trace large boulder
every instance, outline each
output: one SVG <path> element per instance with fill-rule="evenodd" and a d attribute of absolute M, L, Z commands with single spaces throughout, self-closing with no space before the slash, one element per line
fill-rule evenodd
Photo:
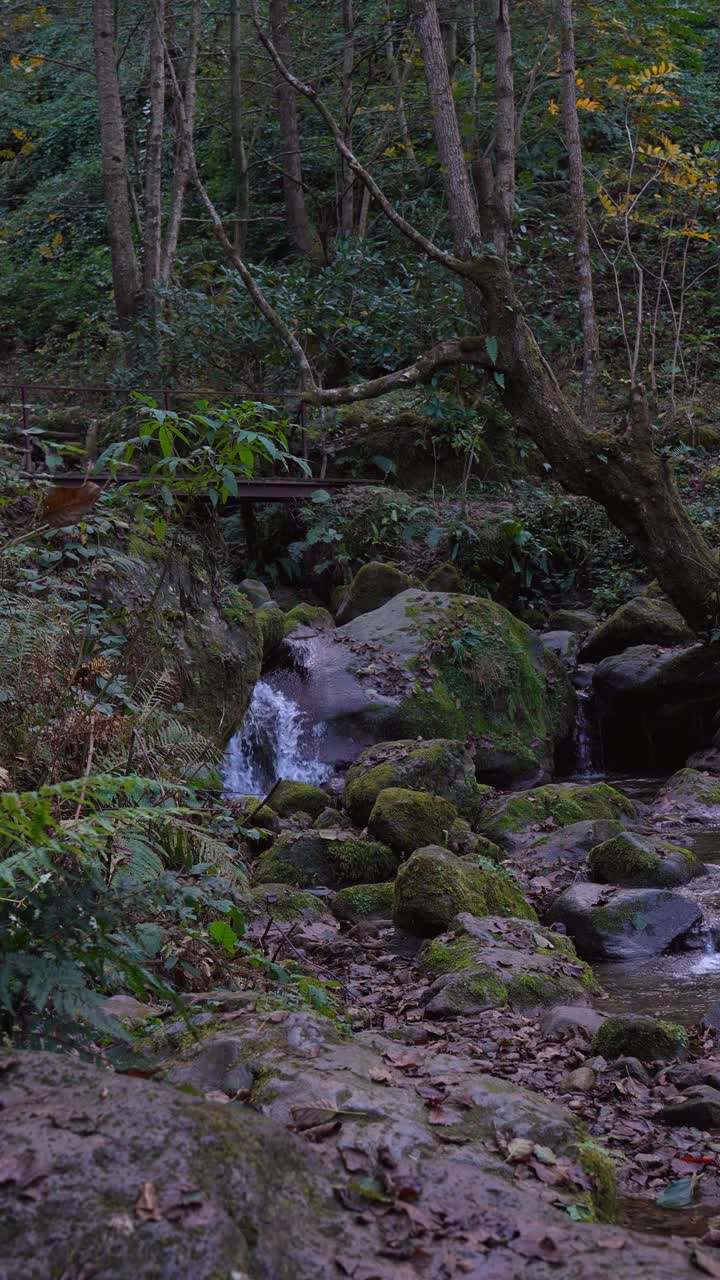
<path fill-rule="evenodd" d="M 692 643 L 694 636 L 688 625 L 672 604 L 665 600 L 648 596 L 639 596 L 620 606 L 608 619 L 593 630 L 582 646 L 580 657 L 582 662 L 594 662 L 637 645 L 683 646 Z"/>
<path fill-rule="evenodd" d="M 401 854 L 408 854 L 427 844 L 446 845 L 458 815 L 455 806 L 446 800 L 426 792 L 414 791 L 404 788 L 389 788 L 379 793 L 368 820 L 368 832 L 374 838 L 382 842 Z"/>
<path fill-rule="evenodd" d="M 664 648 L 647 644 L 632 647 L 602 660 L 595 671 L 593 682 L 598 717 L 607 766 L 614 769 L 636 768 L 639 759 L 646 771 L 668 771 L 680 767 L 695 750 L 711 740 L 720 703 L 720 646 L 698 644 L 683 648 Z"/>
<path fill-rule="evenodd" d="M 427 1012 L 434 1015 L 479 1012 L 486 1008 L 510 1005 L 517 1009 L 528 1010 L 586 1000 L 590 992 L 599 990 L 589 966 L 579 960 L 570 940 L 530 921 L 488 917 L 481 919 L 462 913 L 453 923 L 453 930 L 426 943 L 417 958 L 420 971 L 433 979 L 425 998 Z"/>
<path fill-rule="evenodd" d="M 273 811 L 282 817 L 298 812 L 305 812 L 315 819 L 328 807 L 330 798 L 327 792 L 313 784 L 283 779 L 278 782 L 272 793 L 271 803 Z"/>
<path fill-rule="evenodd" d="M 690 850 L 660 839 L 641 836 L 633 832 L 623 832 L 596 846 L 590 853 L 588 864 L 589 872 L 592 879 L 601 883 L 638 887 L 673 887 L 685 884 L 705 871 L 703 864 Z"/>
<path fill-rule="evenodd" d="M 400 787 L 431 792 L 453 803 L 462 815 L 471 820 L 476 817 L 483 800 L 491 793 L 491 789 L 481 787 L 476 783 L 474 759 L 464 744 L 457 740 L 435 739 L 424 741 L 406 740 L 377 744 L 365 750 L 347 773 L 344 795 L 345 806 L 357 825 L 364 827 L 380 791 L 390 787 Z"/>
<path fill-rule="evenodd" d="M 501 915 L 535 920 L 535 913 L 524 897 L 516 881 L 502 869 L 460 858 L 439 847 L 429 846 L 415 852 L 401 867 L 396 877 L 393 916 L 398 926 L 420 936 L 432 937 L 447 930 L 455 916 L 463 912 L 474 916 Z"/>
<path fill-rule="evenodd" d="M 606 783 L 578 784 L 561 784 L 551 784 L 515 795 L 506 796 L 489 803 L 482 811 L 479 829 L 499 844 L 511 844 L 530 835 L 540 827 L 559 828 L 587 821 L 628 819 L 634 817 L 636 812 L 634 804 L 617 790 Z"/>
<path fill-rule="evenodd" d="M 375 561 L 365 565 L 358 571 L 344 595 L 336 613 L 336 619 L 339 624 L 349 622 L 361 615 L 373 611 L 413 585 L 412 579 L 392 564 Z"/>
<path fill-rule="evenodd" d="M 586 610 L 577 610 L 561 608 L 552 613 L 548 620 L 548 629 L 558 631 L 572 631 L 580 635 L 587 633 L 596 627 L 598 620 L 593 612 Z"/>
<path fill-rule="evenodd" d="M 690 768 L 685 768 L 672 775 L 658 793 L 653 808 L 656 816 L 662 818 L 676 818 L 684 824 L 688 823 L 720 826 L 720 781 L 716 775 Z"/>
<path fill-rule="evenodd" d="M 665 1061 L 684 1056 L 688 1049 L 688 1035 L 680 1025 L 646 1016 L 632 1014 L 607 1017 L 594 1035 L 592 1043 L 592 1052 L 608 1059 L 631 1057 L 644 1061 Z"/>
<path fill-rule="evenodd" d="M 299 834 L 287 833 L 259 858 L 254 869 L 254 883 L 259 884 L 278 882 L 308 888 L 325 887 L 339 889 L 361 883 L 383 882 L 394 877 L 400 857 L 385 845 L 375 841 L 360 839 L 341 830 L 319 831 L 313 830 Z"/>
<path fill-rule="evenodd" d="M 549 922 L 562 924 L 574 942 L 579 955 L 588 960 L 600 959 L 623 960 L 661 954 L 685 937 L 702 918 L 700 906 L 678 893 L 660 889 L 608 890 L 605 886 L 579 881 L 561 894 L 552 905 L 548 915 Z"/>

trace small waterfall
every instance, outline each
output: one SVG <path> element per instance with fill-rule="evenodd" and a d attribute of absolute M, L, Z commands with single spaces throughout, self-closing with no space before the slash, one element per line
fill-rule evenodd
<path fill-rule="evenodd" d="M 716 973 L 720 971 L 720 958 L 715 931 L 709 924 L 704 923 L 700 930 L 703 943 L 703 955 L 692 967 L 692 974 L 701 974 Z"/>
<path fill-rule="evenodd" d="M 332 768 L 318 759 L 313 749 L 313 738 L 317 743 L 317 726 L 312 726 L 296 702 L 286 694 L 262 680 L 256 686 L 242 729 L 230 742 L 224 762 L 223 776 L 225 792 L 229 795 L 266 795 L 279 778 L 316 784 L 326 781 L 332 773 Z"/>
<path fill-rule="evenodd" d="M 592 678 L 594 668 L 587 666 L 582 666 L 577 669 L 575 677 L 576 695 L 576 710 L 574 736 L 575 762 L 575 774 L 581 777 L 592 777 L 596 771 L 594 747 L 595 743 L 595 734 L 593 708 L 593 691 Z"/>

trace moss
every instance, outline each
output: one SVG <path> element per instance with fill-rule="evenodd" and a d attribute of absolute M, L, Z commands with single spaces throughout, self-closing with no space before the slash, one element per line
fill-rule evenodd
<path fill-rule="evenodd" d="M 508 1001 L 519 1009 L 529 1009 L 557 1004 L 577 998 L 577 985 L 575 979 L 558 975 L 526 972 L 513 975 L 507 982 Z"/>
<path fill-rule="evenodd" d="M 643 1061 L 667 1060 L 681 1056 L 687 1051 L 689 1043 L 687 1032 L 678 1024 L 643 1016 L 628 1015 L 607 1018 L 593 1037 L 592 1053 L 611 1059 L 624 1056 L 636 1057 Z"/>
<path fill-rule="evenodd" d="M 508 991 L 505 985 L 489 967 L 475 966 L 467 977 L 455 981 L 446 988 L 444 993 L 457 1012 L 482 1006 L 500 1007 L 507 1002 Z"/>
<path fill-rule="evenodd" d="M 506 856 L 506 852 L 498 845 L 486 837 L 479 835 L 474 835 L 472 852 L 468 855 L 471 860 L 483 859 L 495 863 L 502 862 Z"/>
<path fill-rule="evenodd" d="M 284 615 L 279 608 L 264 607 L 256 610 L 256 617 L 261 629 L 263 642 L 263 656 L 265 661 L 278 648 L 285 635 Z"/>
<path fill-rule="evenodd" d="M 614 788 L 603 782 L 588 785 L 552 784 L 515 795 L 486 807 L 481 818 L 482 831 L 491 837 L 500 837 L 520 833 L 530 826 L 552 819 L 560 827 L 568 826 L 580 821 L 629 817 L 635 816 L 635 808 L 632 802 Z"/>
<path fill-rule="evenodd" d="M 604 1223 L 614 1222 L 617 1214 L 617 1182 L 615 1161 L 605 1149 L 593 1140 L 587 1139 L 579 1145 L 577 1156 L 578 1162 L 592 1183 L 592 1196 L 594 1215 L 597 1221 Z"/>
<path fill-rule="evenodd" d="M 411 853 L 416 849 L 429 843 L 444 845 L 457 817 L 457 809 L 448 801 L 425 792 L 413 791 L 403 788 L 388 788 L 380 793 L 373 807 L 368 823 L 368 830 L 375 837 L 401 853 Z"/>
<path fill-rule="evenodd" d="M 374 915 L 391 915 L 394 896 L 394 881 L 388 881 L 379 883 L 354 885 L 341 890 L 335 896 L 332 906 L 333 912 L 342 920 L 353 920 Z"/>
<path fill-rule="evenodd" d="M 286 884 L 281 882 L 257 885 L 252 891 L 252 897 L 256 905 L 263 911 L 282 922 L 289 922 L 300 919 L 309 915 L 319 919 L 325 915 L 325 909 L 319 899 L 312 894 L 292 891 Z"/>
<path fill-rule="evenodd" d="M 397 868 L 397 855 L 382 843 L 356 838 L 325 837 L 321 832 L 308 832 L 298 836 L 288 834 L 280 838 L 269 852 L 262 855 L 255 866 L 255 883 L 275 882 L 310 887 L 327 887 L 340 890 L 345 887 L 387 881 L 393 877 Z"/>
<path fill-rule="evenodd" d="M 394 917 L 396 924 L 422 936 L 433 936 L 444 931 L 457 914 L 465 912 L 478 916 L 499 915 L 532 919 L 537 918 L 515 881 L 500 868 L 487 870 L 435 847 L 417 850 L 408 861 L 400 867 L 395 884 Z"/>
<path fill-rule="evenodd" d="M 665 841 L 657 841 L 654 846 L 629 833 L 624 833 L 595 847 L 590 853 L 589 868 L 593 879 L 603 883 L 641 887 L 670 887 L 685 883 L 695 876 L 702 874 L 703 866 L 697 857 L 689 850 Z"/>
<path fill-rule="evenodd" d="M 464 586 L 462 578 L 457 568 L 449 562 L 442 562 L 434 567 L 426 579 L 425 584 L 426 589 L 459 594 L 464 592 Z"/>
<path fill-rule="evenodd" d="M 437 938 L 432 939 L 425 944 L 418 958 L 418 965 L 422 972 L 437 976 L 463 970 L 474 966 L 477 960 L 478 950 L 477 944 L 471 939 L 462 937 L 451 941 Z"/>
<path fill-rule="evenodd" d="M 298 812 L 305 812 L 315 819 L 328 806 L 329 796 L 322 788 L 306 783 L 287 780 L 281 780 L 273 792 L 272 797 L 272 808 L 282 817 Z"/>
<path fill-rule="evenodd" d="M 396 771 L 392 762 L 388 761 L 374 767 L 367 772 L 362 772 L 361 766 L 352 766 L 348 773 L 343 797 L 345 806 L 356 824 L 363 826 L 367 823 L 375 801 L 382 790 L 392 787 L 396 780 Z"/>
<path fill-rule="evenodd" d="M 361 567 L 343 596 L 338 611 L 338 621 L 345 623 L 357 617 L 381 607 L 385 603 L 413 585 L 413 579 L 392 564 L 373 561 Z"/>
<path fill-rule="evenodd" d="M 318 630 L 334 629 L 335 625 L 334 619 L 327 609 L 321 606 L 314 606 L 307 604 L 299 604 L 283 616 L 283 631 L 285 636 L 289 635 L 299 627 L 305 626 Z"/>

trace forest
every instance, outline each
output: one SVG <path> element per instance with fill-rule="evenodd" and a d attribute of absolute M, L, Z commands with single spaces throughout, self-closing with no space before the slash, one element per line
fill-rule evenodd
<path fill-rule="evenodd" d="M 720 5 L 710 0 L 3 0 L 0 12 L 0 674 L 0 1280 L 595 1280 L 720 1278 Z"/>

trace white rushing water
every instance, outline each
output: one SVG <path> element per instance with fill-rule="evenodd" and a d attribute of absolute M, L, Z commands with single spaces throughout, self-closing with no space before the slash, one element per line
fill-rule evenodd
<path fill-rule="evenodd" d="M 225 757 L 223 775 L 225 793 L 229 795 L 265 795 L 279 778 L 316 784 L 326 781 L 332 772 L 331 766 L 321 762 L 313 748 L 317 740 L 318 726 L 313 726 L 293 699 L 262 679 L 256 686 L 242 729 L 231 740 Z"/>
<path fill-rule="evenodd" d="M 720 954 L 718 950 L 715 932 L 709 925 L 705 924 L 702 929 L 704 943 L 702 956 L 691 966 L 691 974 L 698 975 L 716 973 L 720 973 Z"/>
<path fill-rule="evenodd" d="M 576 714 L 574 738 L 575 754 L 575 769 L 578 776 L 593 776 L 593 737 L 591 713 L 591 688 L 578 688 L 576 696 Z"/>

